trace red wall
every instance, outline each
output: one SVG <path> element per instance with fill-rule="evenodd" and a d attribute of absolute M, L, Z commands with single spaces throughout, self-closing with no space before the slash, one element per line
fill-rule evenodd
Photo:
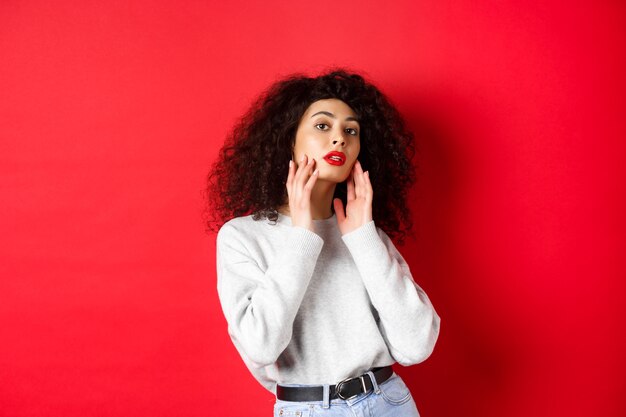
<path fill-rule="evenodd" d="M 442 317 L 442 332 L 433 356 L 421 365 L 396 369 L 408 382 L 423 416 L 625 416 L 625 214 L 626 7 L 618 2 L 408 1 L 378 2 L 317 2 L 95 1 L 55 2 L 6 0 L 0 3 L 0 416 L 147 416 L 270 415 L 274 398 L 250 376 L 229 340 L 215 291 L 214 237 L 204 234 L 201 216 L 203 178 L 230 125 L 259 91 L 280 75 L 341 65 L 361 71 L 377 83 L 397 105 L 420 138 L 422 177 L 413 197 L 418 237 L 400 248 Z"/>

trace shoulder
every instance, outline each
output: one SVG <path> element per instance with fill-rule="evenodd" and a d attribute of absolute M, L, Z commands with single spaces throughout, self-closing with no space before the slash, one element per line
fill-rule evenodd
<path fill-rule="evenodd" d="M 253 222 L 252 215 L 236 217 L 225 222 L 221 227 L 218 233 L 222 233 L 223 231 L 227 231 L 233 229 L 240 229 L 245 227 Z"/>
<path fill-rule="evenodd" d="M 240 234 L 245 235 L 251 232 L 254 220 L 252 219 L 252 215 L 246 216 L 236 217 L 229 220 L 222 225 L 219 230 L 217 236 L 218 241 L 232 237 Z"/>
<path fill-rule="evenodd" d="M 252 215 L 247 216 L 244 216 L 232 218 L 222 225 L 218 232 L 217 237 L 217 243 L 236 240 L 237 241 L 246 241 L 253 240 L 277 233 L 280 225 L 265 218 L 254 220 Z"/>

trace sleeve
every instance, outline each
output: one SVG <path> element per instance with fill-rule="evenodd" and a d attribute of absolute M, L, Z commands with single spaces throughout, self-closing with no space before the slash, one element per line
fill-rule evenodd
<path fill-rule="evenodd" d="M 255 260 L 247 247 L 255 243 L 246 243 L 245 234 L 227 223 L 219 231 L 216 243 L 217 288 L 220 301 L 228 326 L 228 332 L 237 349 L 253 366 L 262 367 L 274 363 L 287 346 L 291 340 L 293 323 L 315 268 L 323 243 L 322 238 L 310 230 L 299 227 L 290 227 L 281 247 L 276 252 L 276 256 L 264 271 Z"/>
<path fill-rule="evenodd" d="M 429 357 L 433 350 L 439 333 L 440 319 L 426 294 L 413 279 L 409 267 L 388 236 L 382 230 L 375 227 L 373 220 L 342 237 L 356 264 L 372 303 L 379 314 L 380 320 L 379 327 L 391 354 L 397 362 L 404 366 L 412 365 L 423 361 Z"/>

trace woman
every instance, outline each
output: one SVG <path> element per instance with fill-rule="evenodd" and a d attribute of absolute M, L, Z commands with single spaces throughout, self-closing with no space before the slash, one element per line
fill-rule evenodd
<path fill-rule="evenodd" d="M 273 84 L 234 127 L 209 175 L 207 193 L 210 212 L 209 228 L 218 230 L 217 243 L 218 292 L 231 339 L 251 373 L 267 389 L 276 395 L 274 416 L 352 415 L 385 416 L 419 416 L 416 405 L 405 383 L 390 367 L 395 361 L 405 366 L 421 362 L 431 354 L 438 336 L 440 320 L 425 292 L 414 282 L 409 267 L 388 236 L 404 237 L 411 224 L 406 204 L 407 191 L 415 179 L 410 161 L 413 153 L 412 135 L 406 130 L 399 114 L 377 88 L 357 74 L 337 70 L 315 77 L 293 75 Z"/>

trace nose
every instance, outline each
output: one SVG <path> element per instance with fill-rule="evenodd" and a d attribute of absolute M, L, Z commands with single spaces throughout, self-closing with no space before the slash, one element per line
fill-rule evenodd
<path fill-rule="evenodd" d="M 334 146 L 339 144 L 342 148 L 346 146 L 346 140 L 344 136 L 344 132 L 340 127 L 336 127 L 338 128 L 332 130 L 330 133 L 330 137 L 333 146 Z"/>
<path fill-rule="evenodd" d="M 332 142 L 333 146 L 338 144 L 339 142 L 342 147 L 345 146 L 345 140 L 340 133 L 335 136 L 335 138 L 332 138 Z"/>

